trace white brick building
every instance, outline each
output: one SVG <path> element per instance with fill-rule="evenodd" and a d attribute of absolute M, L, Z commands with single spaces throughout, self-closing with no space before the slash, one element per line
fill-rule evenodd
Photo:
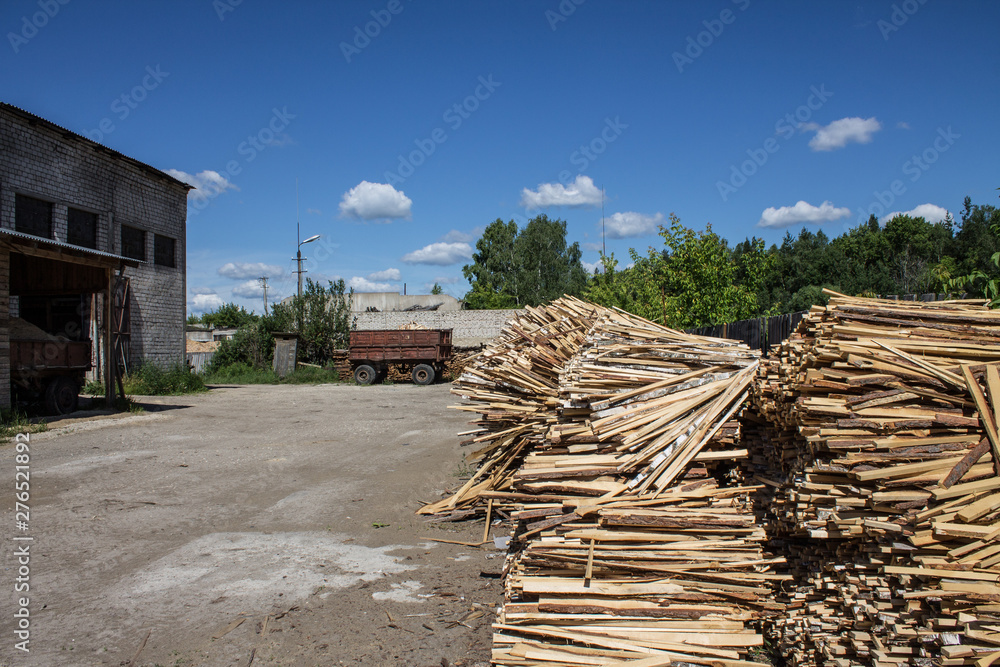
<path fill-rule="evenodd" d="M 18 316 L 51 334 L 79 340 L 93 339 L 94 365 L 107 372 L 113 338 L 118 335 L 130 363 L 152 362 L 162 366 L 185 360 L 187 185 L 158 170 L 15 107 L 0 102 L 0 407 L 10 406 L 10 316 Z M 128 327 L 115 327 L 109 294 L 120 274 L 129 279 Z"/>

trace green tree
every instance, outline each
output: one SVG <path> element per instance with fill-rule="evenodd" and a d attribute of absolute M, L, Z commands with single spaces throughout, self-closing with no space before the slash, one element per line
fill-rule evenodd
<path fill-rule="evenodd" d="M 248 311 L 244 308 L 234 303 L 230 302 L 224 304 L 212 312 L 208 312 L 202 315 L 201 321 L 204 325 L 219 328 L 239 328 L 256 320 L 258 316 Z"/>
<path fill-rule="evenodd" d="M 965 197 L 960 215 L 959 228 L 955 235 L 954 254 L 959 263 L 959 274 L 967 275 L 977 271 L 987 274 L 995 273 L 996 269 L 991 257 L 1000 250 L 1000 236 L 997 232 L 1000 228 L 1000 210 L 990 205 L 973 205 L 970 197 Z"/>
<path fill-rule="evenodd" d="M 685 227 L 675 215 L 671 214 L 669 227 L 661 226 L 659 233 L 666 247 L 661 251 L 650 246 L 644 258 L 634 250 L 630 250 L 634 265 L 619 272 L 613 256 L 604 259 L 604 272 L 591 279 L 586 295 L 590 299 L 600 304 L 617 307 L 675 328 L 689 328 L 749 318 L 760 312 L 759 294 L 774 257 L 765 251 L 763 241 L 758 239 L 748 240 L 740 253 L 735 253 L 724 239 L 713 232 L 709 224 L 704 231 L 695 231 Z"/>
<path fill-rule="evenodd" d="M 294 296 L 287 302 L 274 305 L 270 318 L 273 327 L 270 331 L 286 331 L 299 333 L 298 358 L 304 362 L 325 366 L 332 360 L 334 350 L 347 348 L 352 325 L 351 308 L 353 289 L 347 291 L 345 280 L 329 281 L 327 287 L 307 278 L 302 297 Z"/>
<path fill-rule="evenodd" d="M 443 289 L 442 289 L 441 285 L 435 282 L 430 290 L 430 294 L 435 295 L 439 295 L 443 293 Z"/>
<path fill-rule="evenodd" d="M 201 318 L 195 314 L 191 314 L 187 316 L 186 325 L 197 325 L 201 324 Z"/>
<path fill-rule="evenodd" d="M 579 295 L 586 288 L 588 277 L 582 263 L 582 254 L 578 243 L 566 244 L 566 222 L 559 220 L 551 220 L 544 214 L 531 219 L 521 231 L 513 220 L 506 223 L 499 219 L 490 224 L 477 242 L 472 264 L 463 267 L 463 273 L 470 283 L 471 289 L 464 299 L 469 309 L 489 309 L 534 306 L 559 297 L 564 294 Z"/>
<path fill-rule="evenodd" d="M 274 305 L 269 315 L 251 320 L 239 328 L 232 339 L 222 341 L 212 360 L 210 373 L 239 362 L 258 369 L 270 368 L 273 360 L 275 332 L 293 332 L 299 334 L 298 361 L 324 366 L 330 363 L 334 350 L 347 348 L 352 325 L 351 306 L 353 290 L 347 291 L 344 280 L 328 281 L 327 288 L 307 277 L 302 297 L 295 296 L 285 302 Z M 302 327 L 298 325 L 300 312 Z"/>
<path fill-rule="evenodd" d="M 518 265 L 514 243 L 518 233 L 517 224 L 513 221 L 506 223 L 499 218 L 485 228 L 483 235 L 476 243 L 476 251 L 472 256 L 472 264 L 463 266 L 463 274 L 470 283 L 471 287 L 465 298 L 466 306 L 471 309 L 499 309 L 516 307 L 517 303 L 515 295 L 517 291 Z"/>

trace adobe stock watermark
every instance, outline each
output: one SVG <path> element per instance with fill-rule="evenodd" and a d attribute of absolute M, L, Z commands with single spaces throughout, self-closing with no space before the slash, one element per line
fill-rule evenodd
<path fill-rule="evenodd" d="M 169 72 L 162 71 L 158 63 L 156 66 L 148 66 L 144 69 L 146 73 L 138 84 L 112 101 L 109 108 L 119 121 L 125 121 L 141 103 L 146 100 L 150 92 L 156 89 L 169 76 Z M 102 142 L 104 138 L 116 130 L 116 125 L 111 117 L 105 117 L 98 123 L 96 128 L 82 133 L 88 138 L 98 143 Z"/>
<path fill-rule="evenodd" d="M 235 11 L 238 6 L 242 4 L 243 0 L 213 0 L 212 5 L 220 21 L 221 22 L 225 20 L 227 14 Z"/>
<path fill-rule="evenodd" d="M 901 165 L 901 172 L 908 177 L 909 183 L 915 183 L 939 160 L 942 154 L 948 151 L 961 136 L 953 131 L 951 125 L 946 128 L 937 127 L 937 134 L 929 146 L 919 153 L 914 154 Z M 866 207 L 858 208 L 858 224 L 864 224 L 872 214 L 880 219 L 891 211 L 896 200 L 907 192 L 908 187 L 906 182 L 901 179 L 894 179 L 888 186 L 886 190 L 877 190 L 873 192 L 874 200 Z"/>
<path fill-rule="evenodd" d="M 38 0 L 37 5 L 40 10 L 28 15 L 22 16 L 19 32 L 8 32 L 7 37 L 15 54 L 19 53 L 20 49 L 38 34 L 50 21 L 58 15 L 62 7 L 68 4 L 71 0 Z"/>
<path fill-rule="evenodd" d="M 559 172 L 557 179 L 563 186 L 567 187 L 575 182 L 576 177 L 584 172 L 602 155 L 607 151 L 608 147 L 620 137 L 629 126 L 620 120 L 620 115 L 613 118 L 606 117 L 600 130 L 591 140 L 583 143 L 569 155 L 569 161 L 577 167 L 577 171 L 563 170 Z M 516 213 L 513 217 L 519 224 L 526 224 L 533 218 L 543 211 L 543 206 L 534 208 L 526 208 L 524 215 Z"/>
<path fill-rule="evenodd" d="M 629 126 L 621 121 L 619 115 L 614 118 L 606 117 L 602 128 L 598 134 L 588 142 L 582 144 L 570 155 L 569 160 L 571 164 L 577 167 L 576 174 L 581 174 L 608 149 L 609 145 L 615 142 Z M 567 187 L 575 178 L 574 173 L 568 170 L 563 170 L 558 174 L 558 181 Z"/>
<path fill-rule="evenodd" d="M 414 140 L 415 149 L 406 154 L 399 153 L 397 169 L 393 171 L 386 171 L 384 175 L 385 182 L 394 186 L 404 183 L 436 151 L 437 147 L 448 140 L 449 135 L 444 127 L 437 127 L 425 138 L 418 138 Z M 442 120 L 452 132 L 456 131 L 479 109 L 481 104 L 490 98 L 503 83 L 495 81 L 492 73 L 484 77 L 479 75 L 478 83 L 471 94 L 446 109 L 442 115 Z"/>
<path fill-rule="evenodd" d="M 723 34 L 725 27 L 734 23 L 738 15 L 729 7 L 720 12 L 718 18 L 708 19 L 701 22 L 705 29 L 694 35 L 689 35 L 686 40 L 686 45 L 683 51 L 673 51 L 672 58 L 679 73 L 683 73 L 685 67 L 691 65 Z M 732 0 L 742 13 L 750 6 L 750 0 Z"/>
<path fill-rule="evenodd" d="M 274 106 L 270 120 L 254 134 L 248 135 L 246 139 L 237 145 L 236 152 L 242 159 L 232 159 L 227 162 L 224 170 L 218 172 L 220 177 L 226 182 L 231 182 L 232 178 L 239 175 L 243 170 L 245 166 L 257 158 L 259 154 L 266 150 L 269 146 L 274 145 L 279 134 L 285 130 L 296 116 L 288 112 L 287 107 L 278 108 Z M 189 213 L 194 215 L 208 206 L 211 200 L 223 192 L 226 188 L 215 188 L 210 191 L 193 190 L 190 196 L 189 207 L 195 209 Z"/>
<path fill-rule="evenodd" d="M 884 41 L 888 41 L 891 34 L 897 31 L 909 21 L 910 17 L 916 14 L 923 5 L 926 4 L 927 0 L 903 0 L 903 2 L 892 5 L 892 11 L 889 16 L 889 20 L 881 19 L 876 24 L 883 37 Z"/>
<path fill-rule="evenodd" d="M 574 13 L 578 7 L 586 2 L 586 0 L 561 0 L 556 8 L 559 11 L 547 10 L 544 15 L 552 31 L 556 31 L 560 23 L 567 21 L 570 16 Z"/>
<path fill-rule="evenodd" d="M 389 0 L 384 9 L 370 11 L 373 20 L 355 26 L 353 32 L 353 38 L 351 42 L 342 41 L 339 47 L 347 63 L 351 62 L 352 58 L 359 54 L 370 45 L 372 41 L 380 35 L 383 29 L 387 28 L 395 16 L 399 15 L 405 9 L 401 0 Z"/>
<path fill-rule="evenodd" d="M 730 168 L 730 175 L 727 181 L 717 180 L 716 187 L 723 202 L 727 202 L 729 197 L 745 185 L 768 161 L 781 147 L 779 139 L 786 140 L 795 135 L 797 128 L 811 119 L 815 111 L 819 110 L 834 93 L 826 89 L 825 84 L 820 84 L 818 88 L 814 85 L 810 87 L 810 93 L 805 102 L 794 110 L 777 119 L 774 125 L 774 131 L 778 138 L 772 136 L 763 141 L 761 146 L 745 150 L 748 158 L 738 165 L 732 164 Z"/>

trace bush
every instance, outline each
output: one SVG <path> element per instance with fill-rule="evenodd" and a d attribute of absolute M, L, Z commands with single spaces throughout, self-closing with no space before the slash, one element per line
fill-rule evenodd
<path fill-rule="evenodd" d="M 165 370 L 153 364 L 145 363 L 124 378 L 124 386 L 126 395 L 173 395 L 195 393 L 207 390 L 203 378 L 199 375 L 190 371 L 187 366 L 177 363 Z"/>
<path fill-rule="evenodd" d="M 205 382 L 212 384 L 310 384 L 339 382 L 339 375 L 335 369 L 325 369 L 306 367 L 302 367 L 291 373 L 284 378 L 279 378 L 273 370 L 255 368 L 243 362 L 238 362 L 231 365 L 215 368 L 207 372 L 204 377 Z"/>
<path fill-rule="evenodd" d="M 212 384 L 275 384 L 280 380 L 274 370 L 256 368 L 244 362 L 239 361 L 226 365 L 217 365 L 213 357 L 213 362 L 204 375 L 205 382 Z"/>

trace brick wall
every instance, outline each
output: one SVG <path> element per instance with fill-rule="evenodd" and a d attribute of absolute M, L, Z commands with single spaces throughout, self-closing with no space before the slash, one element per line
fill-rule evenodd
<path fill-rule="evenodd" d="M 53 202 L 54 235 L 60 240 L 65 240 L 65 223 L 69 206 L 98 214 L 97 250 L 121 254 L 120 231 L 122 223 L 146 231 L 146 263 L 136 268 L 126 268 L 125 274 L 131 278 L 132 363 L 143 360 L 163 365 L 185 361 L 186 278 L 186 238 L 187 190 L 183 185 L 147 166 L 111 152 L 103 147 L 77 136 L 67 135 L 43 123 L 34 123 L 0 106 L 0 226 L 13 229 L 15 225 L 15 194 L 22 194 Z M 175 268 L 154 265 L 154 233 L 175 239 Z M 1 319 L 8 316 L 6 281 L 0 288 Z M 0 272 L 7 281 L 7 265 Z M 9 383 L 0 378 L 0 387 L 7 387 Z"/>
<path fill-rule="evenodd" d="M 9 317 L 9 251 L 5 248 L 0 248 L 0 408 L 8 408 L 11 404 L 10 366 L 9 362 L 10 356 Z"/>
<path fill-rule="evenodd" d="M 465 310 L 461 311 L 421 311 L 399 312 L 356 313 L 356 329 L 397 329 L 411 321 L 432 329 L 453 329 L 453 344 L 457 346 L 471 346 L 487 342 L 499 334 L 501 329 L 508 319 L 523 312 L 522 310 Z"/>

